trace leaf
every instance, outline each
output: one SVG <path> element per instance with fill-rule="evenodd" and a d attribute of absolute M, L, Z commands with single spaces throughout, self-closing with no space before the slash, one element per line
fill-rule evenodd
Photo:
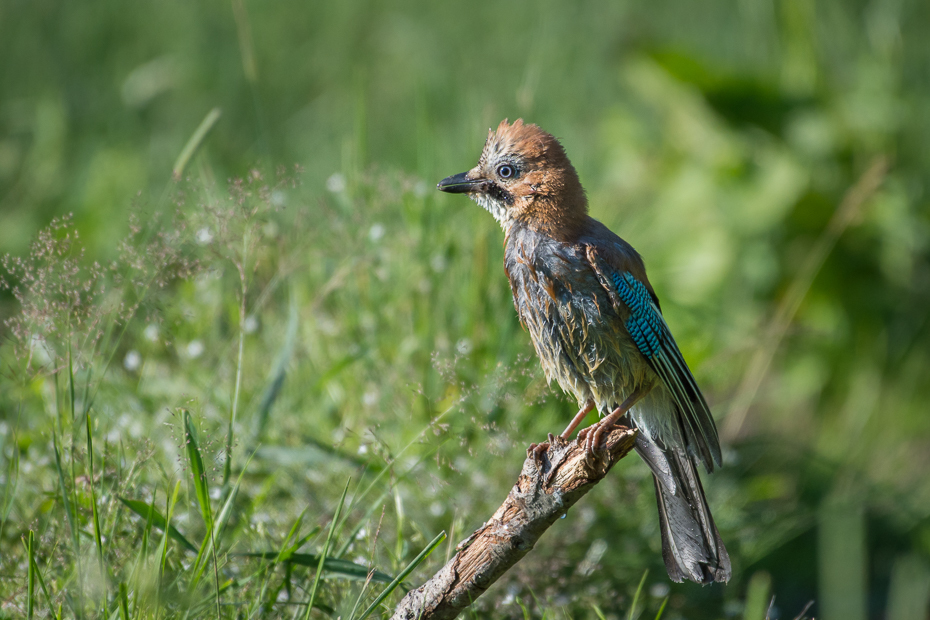
<path fill-rule="evenodd" d="M 337 507 L 329 529 L 328 534 L 321 552 L 310 595 L 308 600 L 305 618 L 309 620 L 319 585 L 322 580 L 322 576 L 325 563 L 325 559 L 330 547 L 340 515 L 345 503 L 346 496 L 351 479 L 348 479 L 345 487 Z"/>
<path fill-rule="evenodd" d="M 633 620 L 635 611 L 641 594 L 649 571 L 648 572 L 648 568 L 643 574 L 641 579 L 635 592 L 629 614 L 629 620 Z"/>
<path fill-rule="evenodd" d="M 32 620 L 34 613 L 35 591 L 35 584 L 36 580 L 35 575 L 37 574 L 35 558 L 35 542 L 33 530 L 29 530 L 27 541 L 26 543 L 28 560 L 27 587 L 27 619 Z"/>
<path fill-rule="evenodd" d="M 35 582 L 38 583 L 45 597 L 49 610 L 49 617 L 53 618 L 57 617 L 54 611 L 54 606 L 50 595 L 36 561 L 36 547 L 34 531 L 29 529 L 27 540 L 24 543 L 26 550 L 29 563 L 27 578 L 28 607 L 29 611 L 27 615 L 31 617 L 34 612 Z"/>
<path fill-rule="evenodd" d="M 217 517 L 216 521 L 212 524 L 212 530 L 207 532 L 196 562 L 189 588 L 192 589 L 196 587 L 207 564 L 206 560 L 201 563 L 201 559 L 209 557 L 220 544 L 226 526 L 231 515 L 235 500 L 238 494 L 242 479 L 247 468 L 252 459 L 251 455 L 248 461 L 237 479 Z"/>
<path fill-rule="evenodd" d="M 75 554 L 79 556 L 78 530 L 75 522 L 76 518 L 70 500 L 70 496 L 65 483 L 65 476 L 61 460 L 57 433 L 53 437 L 53 442 L 55 457 L 56 470 L 58 474 L 59 482 L 59 486 L 63 503 L 68 519 L 72 540 L 72 544 Z"/>
<path fill-rule="evenodd" d="M 200 452 L 195 429 L 189 411 L 183 409 L 183 422 L 188 459 L 194 479 L 194 486 L 204 523 L 209 532 L 212 527 L 212 517 L 207 479 L 203 462 Z"/>
<path fill-rule="evenodd" d="M 86 422 L 87 448 L 87 472 L 91 497 L 92 514 L 94 533 L 94 539 L 97 551 L 98 565 L 100 573 L 104 578 L 104 583 L 106 583 L 107 571 L 105 560 L 97 501 L 96 490 L 94 484 L 94 469 L 93 452 L 92 423 L 90 414 L 88 413 L 84 416 Z M 104 615 L 107 615 L 107 595 L 104 591 L 103 600 L 103 605 Z"/>
<path fill-rule="evenodd" d="M 446 532 L 443 531 L 433 539 L 421 552 L 385 589 L 366 610 L 358 620 L 364 620 L 378 607 L 385 598 L 391 594 L 416 567 L 426 559 L 430 554 L 446 537 Z"/>
<path fill-rule="evenodd" d="M 121 620 L 130 620 L 129 615 L 129 609 L 127 587 L 125 582 L 120 582 L 118 588 L 118 600 Z"/>
<path fill-rule="evenodd" d="M 165 517 L 158 512 L 154 507 L 142 501 L 129 499 L 119 496 L 119 500 L 132 511 L 140 517 L 144 519 L 148 519 L 151 510 L 151 524 L 164 532 L 166 522 Z M 197 548 L 192 544 L 172 525 L 168 529 L 168 535 L 179 543 L 186 549 L 192 552 L 196 552 Z"/>
<path fill-rule="evenodd" d="M 167 542 L 169 531 L 164 531 L 159 547 L 160 562 L 158 566 L 156 588 L 156 620 L 158 617 L 158 611 L 160 610 L 164 576 L 166 571 L 167 551 Z M 180 481 L 177 481 L 173 491 L 167 498 L 166 510 L 167 516 L 166 522 L 170 525 L 180 488 Z"/>
<path fill-rule="evenodd" d="M 222 115 L 221 108 L 215 107 L 208 112 L 208 113 L 186 143 L 174 164 L 172 171 L 172 176 L 175 181 L 180 181 L 186 168 L 188 163 Z"/>
<path fill-rule="evenodd" d="M 366 580 L 369 573 L 369 568 L 350 561 L 331 557 L 327 557 L 323 566 L 323 570 L 353 580 Z M 319 566 L 320 555 L 314 554 L 294 553 L 289 556 L 280 560 L 281 563 L 289 563 L 302 566 L 313 567 Z M 279 552 L 275 551 L 238 553 L 233 555 L 248 557 L 259 558 L 269 561 L 278 561 Z M 373 571 L 372 580 L 381 583 L 391 583 L 394 578 L 387 574 L 380 571 Z"/>

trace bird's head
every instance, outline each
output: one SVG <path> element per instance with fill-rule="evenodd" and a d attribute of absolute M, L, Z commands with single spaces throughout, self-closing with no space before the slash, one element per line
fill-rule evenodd
<path fill-rule="evenodd" d="M 477 166 L 466 172 L 445 178 L 436 186 L 442 191 L 453 193 L 465 193 L 492 214 L 507 232 L 516 221 L 557 238 L 569 238 L 579 230 L 587 216 L 587 201 L 576 172 L 557 139 L 533 124 L 524 124 L 521 118 L 510 125 L 505 118 L 495 130 L 489 130 L 489 134 Z"/>

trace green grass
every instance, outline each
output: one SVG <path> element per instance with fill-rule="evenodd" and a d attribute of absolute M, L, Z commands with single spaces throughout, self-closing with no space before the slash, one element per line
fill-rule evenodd
<path fill-rule="evenodd" d="M 560 135 L 586 186 L 593 213 L 642 252 L 670 324 L 709 399 L 725 436 L 725 466 L 704 483 L 735 569 L 730 586 L 709 588 L 668 583 L 662 563 L 652 484 L 645 466 L 631 457 L 550 532 L 466 617 L 547 618 L 757 618 L 769 608 L 790 619 L 815 600 L 807 615 L 900 618 L 926 607 L 930 569 L 930 485 L 926 483 L 928 332 L 928 122 L 926 8 L 914 1 L 848 6 L 790 1 L 771 6 L 711 2 L 701 9 L 672 0 L 642 5 L 370 5 L 140 3 L 135 11 L 69 6 L 50 14 L 28 3 L 0 9 L 0 250 L 7 253 L 0 309 L 0 615 L 63 618 L 376 617 L 434 572 L 507 496 L 528 444 L 565 425 L 573 404 L 547 387 L 514 312 L 502 265 L 502 235 L 490 217 L 465 199 L 432 191 L 437 179 L 473 166 L 488 126 L 521 115 Z M 881 154 L 892 161 L 887 177 L 837 239 L 826 230 L 845 193 Z M 760 354 L 780 308 L 795 308 L 774 352 Z M 747 369 L 758 354 L 771 360 L 744 410 Z M 809 261 L 817 247 L 830 247 L 824 261 Z"/>

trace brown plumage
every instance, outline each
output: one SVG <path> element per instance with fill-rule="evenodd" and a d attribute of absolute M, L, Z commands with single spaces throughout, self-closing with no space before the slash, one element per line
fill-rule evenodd
<path fill-rule="evenodd" d="M 587 199 L 576 172 L 558 140 L 535 125 L 504 121 L 489 135 L 478 164 L 468 172 L 446 178 L 438 186 L 443 191 L 467 194 L 497 218 L 505 232 L 505 271 L 510 282 L 517 314 L 529 333 L 548 380 L 555 381 L 578 400 L 580 411 L 561 435 L 566 438 L 593 407 L 604 417 L 599 423 L 580 432 L 591 451 L 598 451 L 601 435 L 621 419 L 639 429 L 636 449 L 654 473 L 665 563 L 671 579 L 704 583 L 729 580 L 731 564 L 708 509 L 695 464 L 701 461 L 710 472 L 720 462 L 720 448 L 712 415 L 666 324 L 638 252 L 587 213 Z"/>

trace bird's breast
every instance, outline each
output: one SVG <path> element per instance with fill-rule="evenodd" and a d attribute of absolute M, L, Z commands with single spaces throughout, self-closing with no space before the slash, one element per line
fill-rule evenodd
<path fill-rule="evenodd" d="M 556 241 L 546 236 L 523 229 L 510 231 L 505 248 L 505 268 L 511 287 L 518 316 L 530 335 L 548 381 L 556 380 L 563 390 L 572 394 L 580 403 L 594 398 L 600 411 L 615 406 L 643 375 L 642 362 L 610 300 L 587 261 L 584 245 Z"/>

